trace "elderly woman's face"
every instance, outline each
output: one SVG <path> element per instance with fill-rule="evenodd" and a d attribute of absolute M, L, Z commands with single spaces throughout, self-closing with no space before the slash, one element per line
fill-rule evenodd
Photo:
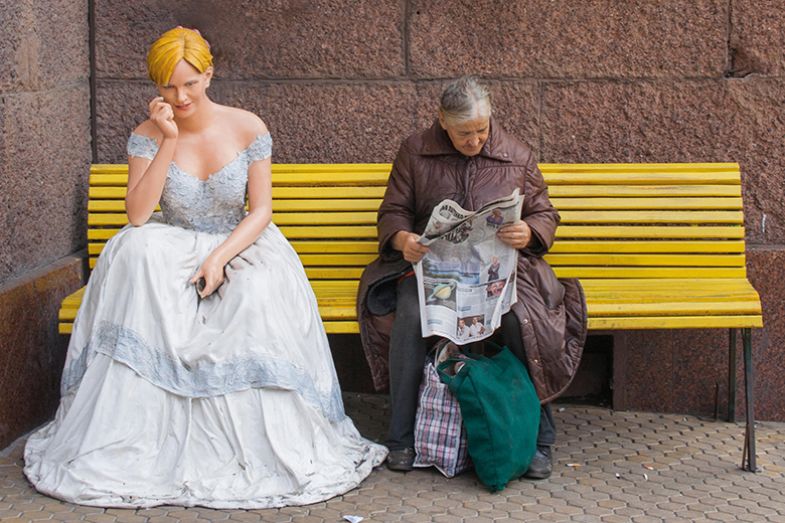
<path fill-rule="evenodd" d="M 440 123 L 442 127 L 447 133 L 454 147 L 462 154 L 466 156 L 474 156 L 479 154 L 488 138 L 490 127 L 488 117 L 482 117 L 457 123 L 440 117 Z"/>

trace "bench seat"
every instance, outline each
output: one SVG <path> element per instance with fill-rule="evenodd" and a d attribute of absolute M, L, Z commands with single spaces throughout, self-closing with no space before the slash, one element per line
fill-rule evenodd
<path fill-rule="evenodd" d="M 673 163 L 669 164 L 540 164 L 551 198 L 562 219 L 553 248 L 546 257 L 558 276 L 580 278 L 587 296 L 589 330 L 602 331 L 645 329 L 729 328 L 729 419 L 735 419 L 735 333 L 741 329 L 744 350 L 747 435 L 743 468 L 755 470 L 752 380 L 751 328 L 763 327 L 760 297 L 747 279 L 740 169 L 736 163 Z M 300 256 L 314 290 L 327 333 L 358 333 L 355 309 L 356 290 L 362 269 L 376 257 L 376 214 L 387 183 L 390 164 L 274 164 L 273 169 L 273 219 Z M 91 166 L 88 211 L 88 261 L 92 269 L 107 240 L 128 222 L 123 208 L 128 166 L 99 164 Z M 60 313 L 59 332 L 70 333 L 83 293 L 83 289 L 65 298 Z"/>

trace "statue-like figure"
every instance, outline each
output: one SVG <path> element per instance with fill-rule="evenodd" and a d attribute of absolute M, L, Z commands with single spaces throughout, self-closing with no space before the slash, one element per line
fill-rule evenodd
<path fill-rule="evenodd" d="M 162 504 L 227 508 L 262 508 L 316 503 L 356 487 L 386 457 L 387 449 L 362 438 L 344 411 L 339 385 L 315 298 L 297 254 L 271 220 L 271 136 L 262 120 L 246 111 L 217 104 L 207 94 L 214 71 L 208 43 L 194 30 L 177 28 L 164 33 L 148 51 L 149 74 L 161 94 L 149 103 L 149 119 L 136 128 L 128 142 L 129 169 L 126 209 L 130 224 L 108 241 L 90 278 L 71 338 L 62 383 L 62 399 L 54 420 L 29 437 L 25 451 L 25 473 L 39 491 L 71 502 L 111 507 L 148 507 Z"/>

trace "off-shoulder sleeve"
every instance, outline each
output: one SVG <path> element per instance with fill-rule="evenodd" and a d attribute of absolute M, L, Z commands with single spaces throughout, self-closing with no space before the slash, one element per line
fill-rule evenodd
<path fill-rule="evenodd" d="M 248 158 L 252 162 L 265 159 L 270 157 L 272 153 L 272 140 L 271 136 L 269 133 L 257 136 L 255 140 L 251 143 L 247 149 Z"/>
<path fill-rule="evenodd" d="M 152 160 L 157 152 L 158 146 L 155 139 L 134 133 L 132 133 L 128 140 L 127 151 L 128 156 L 132 156 L 146 158 Z"/>

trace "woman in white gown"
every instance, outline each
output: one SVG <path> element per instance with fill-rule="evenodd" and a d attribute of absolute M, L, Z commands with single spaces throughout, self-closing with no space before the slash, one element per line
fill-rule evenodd
<path fill-rule="evenodd" d="M 126 208 L 130 223 L 108 242 L 91 276 L 70 342 L 62 383 L 62 399 L 54 420 L 29 437 L 25 451 L 25 474 L 39 491 L 71 502 L 110 507 L 148 507 L 162 504 L 224 508 L 263 508 L 314 503 L 344 493 L 358 485 L 386 456 L 386 449 L 361 437 L 344 411 L 330 350 L 312 291 L 296 253 L 271 220 L 271 138 L 263 122 L 251 113 L 213 103 L 205 94 L 213 72 L 208 43 L 194 30 L 177 28 L 163 34 L 150 49 L 147 66 L 161 96 L 150 102 L 150 118 L 135 130 L 128 142 L 129 174 Z M 152 212 L 160 202 L 162 214 Z M 244 212 L 247 194 L 250 211 Z"/>

